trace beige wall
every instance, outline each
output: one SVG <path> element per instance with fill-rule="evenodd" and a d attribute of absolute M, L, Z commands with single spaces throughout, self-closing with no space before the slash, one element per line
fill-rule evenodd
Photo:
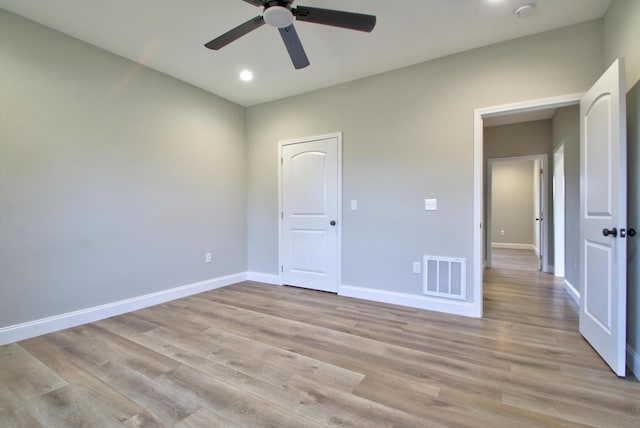
<path fill-rule="evenodd" d="M 491 242 L 495 243 L 523 245 L 533 248 L 535 243 L 534 236 L 534 160 L 504 160 L 491 163 Z"/>
<path fill-rule="evenodd" d="M 602 22 L 595 21 L 463 53 L 299 96 L 248 108 L 248 194 L 249 270 L 276 275 L 278 268 L 278 208 L 277 141 L 338 131 L 344 131 L 343 206 L 351 199 L 359 200 L 359 211 L 343 210 L 343 284 L 415 294 L 421 294 L 421 276 L 411 274 L 411 262 L 420 260 L 423 254 L 462 257 L 473 263 L 473 115 L 474 109 L 513 102 L 574 93 L 586 90 L 602 71 Z M 424 212 L 424 198 L 438 198 L 438 212 Z M 467 280 L 470 297 L 473 284 L 471 268 Z"/>
<path fill-rule="evenodd" d="M 0 328 L 239 272 L 246 271 L 245 126 L 244 108 L 141 66 L 0 10 L 0 131 Z M 204 264 L 204 252 L 212 251 L 214 263 Z"/>

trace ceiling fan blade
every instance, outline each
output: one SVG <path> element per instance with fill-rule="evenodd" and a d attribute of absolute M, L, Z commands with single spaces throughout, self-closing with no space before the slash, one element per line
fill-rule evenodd
<path fill-rule="evenodd" d="M 263 0 L 242 0 L 253 5 L 261 7 L 265 5 Z"/>
<path fill-rule="evenodd" d="M 265 24 L 265 22 L 262 16 L 258 16 L 236 27 L 224 34 L 216 38 L 205 44 L 205 47 L 214 50 L 218 50 L 241 37 L 258 28 Z"/>
<path fill-rule="evenodd" d="M 376 17 L 372 15 L 333 10 L 321 8 L 317 8 L 302 6 L 292 9 L 297 20 L 314 23 L 339 27 L 349 29 L 367 32 L 371 32 L 375 26 L 376 22 Z"/>
<path fill-rule="evenodd" d="M 309 66 L 309 61 L 293 24 L 292 24 L 287 27 L 279 28 L 279 31 L 295 68 L 300 69 Z"/>

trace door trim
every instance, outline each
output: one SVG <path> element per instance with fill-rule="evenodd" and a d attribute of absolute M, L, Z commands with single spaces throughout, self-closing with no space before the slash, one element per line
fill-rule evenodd
<path fill-rule="evenodd" d="M 564 156 L 564 144 L 561 144 L 554 153 L 553 163 L 553 192 L 554 234 L 554 275 L 557 277 L 565 277 L 565 272 L 565 191 L 566 187 L 565 182 L 565 172 L 564 167 L 565 163 Z M 558 183 L 561 178 L 562 186 L 558 186 Z M 561 168 L 557 167 L 561 164 Z"/>
<path fill-rule="evenodd" d="M 474 255 L 473 266 L 473 299 L 474 308 L 473 312 L 475 317 L 482 317 L 483 313 L 483 249 L 484 245 L 483 232 L 483 200 L 483 179 L 485 171 L 483 165 L 483 119 L 498 116 L 549 108 L 558 108 L 573 105 L 578 105 L 584 93 L 560 96 L 475 109 L 474 114 L 474 210 L 472 227 L 474 231 L 473 236 Z"/>
<path fill-rule="evenodd" d="M 342 269 L 341 265 L 342 257 L 342 158 L 342 132 L 335 132 L 326 134 L 279 141 L 276 161 L 278 166 L 278 211 L 276 214 L 278 218 L 278 285 L 284 285 L 282 266 L 284 258 L 283 251 L 283 242 L 284 236 L 282 211 L 283 213 L 282 170 L 282 150 L 284 146 L 295 144 L 306 143 L 324 139 L 337 138 L 337 233 L 337 258 L 336 289 L 339 291 L 342 284 Z"/>

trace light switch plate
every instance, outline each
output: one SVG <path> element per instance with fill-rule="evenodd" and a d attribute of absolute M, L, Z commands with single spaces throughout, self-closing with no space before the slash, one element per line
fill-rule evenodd
<path fill-rule="evenodd" d="M 428 211 L 435 210 L 437 210 L 437 199 L 425 199 L 425 207 L 424 209 Z"/>
<path fill-rule="evenodd" d="M 415 274 L 420 274 L 421 272 L 421 263 L 419 262 L 413 262 L 412 267 L 412 272 Z"/>
<path fill-rule="evenodd" d="M 357 211 L 358 209 L 358 201 L 356 200 L 351 200 L 350 203 L 350 207 L 352 211 Z"/>

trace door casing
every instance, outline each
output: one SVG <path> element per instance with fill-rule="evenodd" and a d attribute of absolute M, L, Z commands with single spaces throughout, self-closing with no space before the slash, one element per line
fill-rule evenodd
<path fill-rule="evenodd" d="M 554 221 L 554 274 L 558 277 L 565 277 L 565 183 L 564 160 L 564 143 L 554 153 L 553 193 Z"/>

